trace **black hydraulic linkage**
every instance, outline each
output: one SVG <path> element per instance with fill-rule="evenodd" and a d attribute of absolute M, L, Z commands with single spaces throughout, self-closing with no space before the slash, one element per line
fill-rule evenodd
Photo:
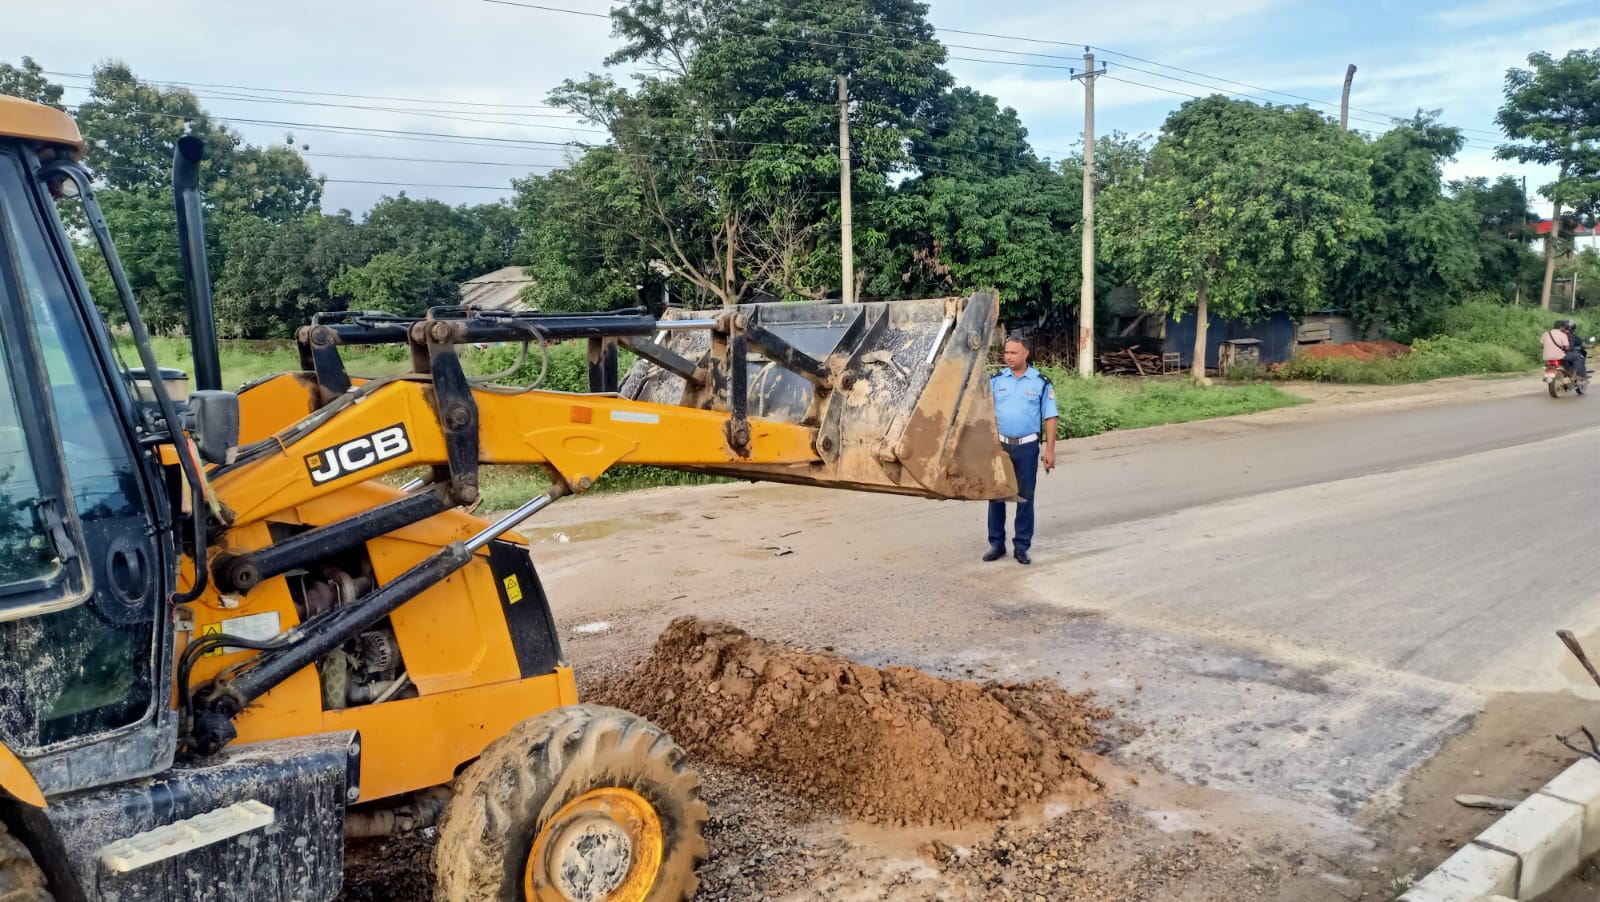
<path fill-rule="evenodd" d="M 823 362 L 796 347 L 776 333 L 761 324 L 757 311 L 739 316 L 738 324 L 749 343 L 768 359 L 807 379 L 818 389 L 827 390 L 832 388 L 831 373 Z"/>
<path fill-rule="evenodd" d="M 619 384 L 618 363 L 618 351 L 616 339 L 592 337 L 588 339 L 588 384 L 590 393 L 614 393 L 618 391 Z"/>
<path fill-rule="evenodd" d="M 730 447 L 740 456 L 748 458 L 751 454 L 751 431 L 748 420 L 748 340 L 743 332 L 735 332 L 729 339 L 730 356 L 729 373 L 729 409 L 730 417 L 725 424 L 725 434 Z"/>
<path fill-rule="evenodd" d="M 443 316 L 460 308 L 443 308 L 424 318 L 407 318 L 355 312 L 319 313 L 312 326 L 325 326 L 335 338 L 334 343 L 346 346 L 407 343 L 412 327 L 419 322 L 445 322 L 458 329 L 459 340 L 465 343 L 494 342 L 519 342 L 540 338 L 551 341 L 586 338 L 619 338 L 625 336 L 648 336 L 656 332 L 656 319 L 642 308 L 596 313 L 552 314 L 534 313 L 506 314 L 478 311 L 462 311 L 460 315 Z"/>
<path fill-rule="evenodd" d="M 223 682 L 198 695 L 190 747 L 201 755 L 212 755 L 237 736 L 231 720 L 249 704 L 297 672 L 319 660 L 402 605 L 463 567 L 472 557 L 472 551 L 460 542 L 453 542 L 356 602 L 309 619 L 297 629 L 299 640 L 260 652 L 254 665 L 235 678 Z"/>
<path fill-rule="evenodd" d="M 414 352 L 420 347 L 426 348 L 436 414 L 445 439 L 448 465 L 448 490 L 456 504 L 470 505 L 479 500 L 479 416 L 471 385 L 464 371 L 456 349 L 460 341 L 461 323 L 457 321 L 418 321 L 412 326 L 411 345 Z"/>
<path fill-rule="evenodd" d="M 622 337 L 619 342 L 632 350 L 641 357 L 682 378 L 692 385 L 698 385 L 697 364 L 652 340 L 638 337 Z"/>
<path fill-rule="evenodd" d="M 247 593 L 264 580 L 353 548 L 405 526 L 422 521 L 447 509 L 449 504 L 441 492 L 426 491 L 398 499 L 352 517 L 307 531 L 279 543 L 248 553 L 218 555 L 212 569 L 219 591 Z"/>
<path fill-rule="evenodd" d="M 283 640 L 263 648 L 248 668 L 234 677 L 215 681 L 196 694 L 188 747 L 201 756 L 213 754 L 237 736 L 231 720 L 254 701 L 304 668 L 311 665 L 414 598 L 464 567 L 477 551 L 571 491 L 563 481 L 498 520 L 468 540 L 452 542 L 357 601 L 313 617 L 284 635 Z M 231 638 L 226 636 L 209 640 L 228 644 Z"/>

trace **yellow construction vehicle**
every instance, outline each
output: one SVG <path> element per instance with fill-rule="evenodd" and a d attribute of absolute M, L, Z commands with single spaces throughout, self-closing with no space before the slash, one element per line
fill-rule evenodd
<path fill-rule="evenodd" d="M 746 478 L 953 499 L 1013 498 L 1016 479 L 999 444 L 984 365 L 997 315 L 994 296 L 860 304 L 747 305 L 709 313 L 628 311 L 550 316 L 439 309 L 418 320 L 366 313 L 324 313 L 297 334 L 303 369 L 222 391 L 197 186 L 204 148 L 192 137 L 175 147 L 173 183 L 193 347 L 193 377 L 160 369 L 81 161 L 83 142 L 69 115 L 0 96 L 0 819 L 0 900 L 329 900 L 340 888 L 346 837 L 438 826 L 437 898 L 609 902 L 685 899 L 694 892 L 707 810 L 682 750 L 655 725 L 621 710 L 580 704 L 527 543 L 512 530 L 561 496 L 583 492 L 615 464 L 650 464 Z M 530 355 L 568 339 L 589 343 L 590 393 L 511 388 L 466 375 L 458 350 L 475 342 L 520 342 Z M 78 269 L 57 205 L 76 204 L 108 268 L 141 367 L 125 366 Z M 493 522 L 474 516 L 481 465 L 542 464 L 553 488 Z M 413 365 L 401 376 L 367 379 L 347 372 L 341 347 L 403 343 Z M 623 379 L 616 365 L 620 345 L 639 356 Z M 401 487 L 392 476 L 411 467 L 430 474 Z"/>

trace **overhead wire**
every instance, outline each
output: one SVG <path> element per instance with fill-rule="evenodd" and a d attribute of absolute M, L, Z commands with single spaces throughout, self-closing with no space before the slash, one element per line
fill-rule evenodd
<path fill-rule="evenodd" d="M 1305 102 L 1338 109 L 1340 104 L 1267 88 L 1149 59 L 1109 48 L 1084 42 L 1072 42 L 932 26 L 934 31 L 1053 46 L 1078 46 L 1168 69 L 1262 92 L 1276 94 Z M 512 0 L 481 0 L 487 3 L 577 15 L 607 18 L 604 14 Z M 976 59 L 952 56 L 947 58 L 965 61 L 1040 68 L 1060 68 L 1076 73 L 1081 67 L 1018 63 L 1014 61 Z M 823 28 L 824 32 L 845 36 L 884 37 L 873 33 Z M 1406 118 L 1374 111 L 1351 107 L 1359 112 L 1382 117 L 1389 123 Z M 996 53 L 1023 54 L 1019 51 L 959 45 L 968 49 Z M 1461 131 L 1471 131 L 1499 137 L 1499 133 L 1489 130 L 1463 127 Z M 1073 58 L 1046 54 L 1028 54 L 1065 60 Z M 1153 73 L 1158 77 L 1182 81 L 1162 73 Z M 853 49 L 865 49 L 846 45 L 821 45 L 819 46 L 844 46 Z M 780 40 L 792 41 L 797 40 L 773 36 Z"/>

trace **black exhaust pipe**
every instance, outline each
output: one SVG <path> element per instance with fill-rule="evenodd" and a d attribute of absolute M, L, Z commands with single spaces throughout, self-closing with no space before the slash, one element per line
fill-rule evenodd
<path fill-rule="evenodd" d="M 203 141 L 192 135 L 178 139 L 173 158 L 173 187 L 178 227 L 181 265 L 189 313 L 195 388 L 199 390 L 218 390 L 222 389 L 219 356 L 215 328 L 213 301 L 207 257 L 199 182 L 199 166 L 204 154 Z"/>

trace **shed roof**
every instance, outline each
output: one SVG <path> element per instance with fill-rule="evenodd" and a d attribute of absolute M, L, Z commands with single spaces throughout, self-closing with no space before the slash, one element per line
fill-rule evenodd
<path fill-rule="evenodd" d="M 534 283 L 532 279 L 525 274 L 522 266 L 508 266 L 460 283 L 461 303 L 481 308 L 516 311 L 532 311 L 532 307 L 520 299 L 522 289 Z"/>

